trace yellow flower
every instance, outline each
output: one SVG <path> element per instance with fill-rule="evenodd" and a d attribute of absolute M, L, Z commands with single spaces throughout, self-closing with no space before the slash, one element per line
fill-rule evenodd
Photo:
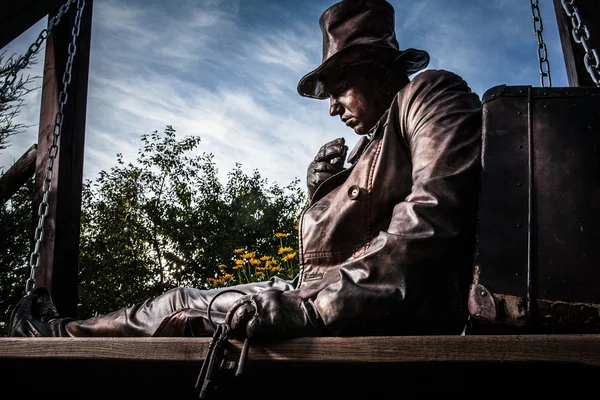
<path fill-rule="evenodd" d="M 224 281 L 227 281 L 232 280 L 234 276 L 232 275 L 234 274 L 230 274 L 228 273 L 224 275 L 220 278 Z"/>
<path fill-rule="evenodd" d="M 244 252 L 244 248 L 237 248 L 239 249 L 235 249 L 234 252 L 236 254 L 242 254 L 240 253 Z"/>
<path fill-rule="evenodd" d="M 242 268 L 244 266 L 240 265 L 236 265 L 232 267 L 234 271 L 235 270 L 238 270 Z"/>
<path fill-rule="evenodd" d="M 252 258 L 251 260 L 250 258 L 250 264 L 254 266 L 262 264 L 261 263 L 261 261 L 257 259 Z"/>
<path fill-rule="evenodd" d="M 218 265 L 218 268 L 221 269 L 226 269 L 227 267 L 227 265 L 223 264 Z"/>
<path fill-rule="evenodd" d="M 291 252 L 292 250 L 292 248 L 290 247 L 280 247 L 278 251 L 278 254 L 282 254 L 284 253 Z"/>
<path fill-rule="evenodd" d="M 266 262 L 266 266 L 276 265 L 277 264 L 277 260 L 270 260 Z"/>
<path fill-rule="evenodd" d="M 280 272 L 284 269 L 282 267 L 278 266 L 274 267 L 271 267 L 270 270 L 273 274 L 274 273 Z"/>
<path fill-rule="evenodd" d="M 259 259 L 262 261 L 266 261 L 270 260 L 271 257 L 269 256 L 263 256 Z"/>
<path fill-rule="evenodd" d="M 256 270 L 257 272 L 261 272 L 265 270 L 267 268 L 263 267 L 257 267 Z"/>
<path fill-rule="evenodd" d="M 273 235 L 277 238 L 281 238 L 286 237 L 289 235 L 285 233 L 275 233 L 275 235 Z"/>
<path fill-rule="evenodd" d="M 295 230 L 299 230 L 299 224 L 296 224 L 294 227 Z"/>
<path fill-rule="evenodd" d="M 244 264 L 244 260 L 238 259 L 236 261 L 235 259 L 235 264 L 238 266 L 240 266 Z"/>
<path fill-rule="evenodd" d="M 244 259 L 250 259 L 255 257 L 255 252 L 249 252 L 251 253 L 246 253 L 240 256 Z"/>
<path fill-rule="evenodd" d="M 283 259 L 281 260 L 287 261 L 293 259 L 296 255 L 298 253 L 294 252 L 293 253 L 289 253 L 281 258 Z"/>
<path fill-rule="evenodd" d="M 265 276 L 264 272 L 256 272 L 256 276 Z"/>

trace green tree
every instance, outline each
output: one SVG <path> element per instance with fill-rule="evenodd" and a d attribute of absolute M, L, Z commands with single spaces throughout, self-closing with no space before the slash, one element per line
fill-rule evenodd
<path fill-rule="evenodd" d="M 5 334 L 11 309 L 24 294 L 26 281 L 29 276 L 29 256 L 31 249 L 30 245 L 33 237 L 32 222 L 32 204 L 31 197 L 33 190 L 33 180 L 29 180 L 27 184 L 17 191 L 9 201 L 0 207 L 0 243 L 2 243 L 2 250 L 0 254 L 0 334 Z"/>
<path fill-rule="evenodd" d="M 6 58 L 5 53 L 0 53 L 0 150 L 5 149 L 8 145 L 8 139 L 9 137 L 22 131 L 26 126 L 21 123 L 14 123 L 15 119 L 19 114 L 24 102 L 24 96 L 36 88 L 30 87 L 36 77 L 26 76 L 23 75 L 19 61 L 14 55 Z M 35 57 L 32 57 L 27 64 L 27 69 L 36 63 Z M 16 78 L 11 79 L 12 75 Z"/>
<path fill-rule="evenodd" d="M 277 247 L 280 241 L 273 236 L 278 232 L 290 232 L 290 240 L 298 242 L 295 227 L 300 210 L 305 201 L 304 192 L 298 188 L 298 179 L 284 187 L 269 183 L 256 171 L 249 175 L 243 172 L 240 164 L 228 173 L 225 185 L 220 182 L 212 154 L 193 154 L 200 143 L 199 137 L 177 138 L 175 130 L 170 126 L 162 133 L 155 132 L 141 137 L 142 145 L 135 163 L 126 163 L 122 155 L 117 155 L 117 165 L 108 171 L 101 172 L 95 182 L 87 181 L 84 186 L 82 208 L 80 275 L 80 318 L 110 311 L 149 297 L 154 297 L 173 287 L 188 286 L 204 288 L 212 286 L 209 279 L 219 275 L 219 265 L 234 263 L 233 249 L 246 247 L 265 254 Z"/>
<path fill-rule="evenodd" d="M 261 254 L 275 254 L 282 243 L 275 233 L 287 232 L 288 243 L 297 243 L 296 225 L 299 213 L 306 201 L 297 179 L 283 187 L 270 183 L 256 171 L 247 175 L 238 163 L 228 174 L 224 184 L 220 182 L 213 154 L 196 152 L 201 140 L 197 137 L 178 138 L 174 129 L 169 126 L 161 133 L 143 134 L 137 160 L 128 163 L 122 154 L 117 155 L 115 166 L 100 173 L 94 181 L 86 180 L 83 186 L 80 248 L 78 317 L 83 318 L 111 311 L 160 294 L 173 287 L 186 286 L 205 288 L 215 286 L 211 281 L 221 273 L 220 265 L 234 265 L 236 257 L 234 249 L 252 249 Z M 0 239 L 5 244 L 0 256 L 0 333 L 5 334 L 10 309 L 23 294 L 30 267 L 28 263 L 32 236 L 31 183 L 19 191 L 0 211 Z"/>

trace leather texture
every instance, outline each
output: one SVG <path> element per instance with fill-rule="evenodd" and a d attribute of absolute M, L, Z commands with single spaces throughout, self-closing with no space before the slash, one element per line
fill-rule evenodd
<path fill-rule="evenodd" d="M 481 101 L 462 78 L 451 72 L 440 70 L 428 70 L 418 75 L 396 95 L 390 107 L 368 135 L 372 138 L 353 165 L 324 182 L 316 191 L 309 206 L 303 213 L 300 226 L 300 250 L 301 274 L 297 291 L 301 297 L 312 300 L 329 333 L 334 335 L 373 332 L 460 332 L 467 318 L 466 301 L 471 275 L 475 244 L 475 233 L 481 173 Z"/>
<path fill-rule="evenodd" d="M 29 294 L 19 300 L 12 312 L 9 324 L 9 331 L 8 336 L 43 337 L 62 336 L 68 336 L 67 331 L 65 329 L 66 324 L 72 320 L 68 318 L 61 319 L 51 297 L 49 290 L 45 287 L 37 287 Z"/>
<path fill-rule="evenodd" d="M 232 304 L 226 316 L 226 322 L 231 328 L 234 336 L 252 338 L 256 337 L 265 338 L 312 336 L 316 336 L 322 333 L 322 324 L 311 300 L 305 300 L 292 291 L 284 291 L 277 289 L 269 289 L 256 294 L 244 296 Z"/>
<path fill-rule="evenodd" d="M 15 308 L 11 319 L 9 336 L 42 337 L 46 336 L 67 337 L 141 337 L 154 336 L 197 337 L 211 336 L 214 331 L 214 324 L 225 322 L 226 313 L 234 302 L 246 294 L 253 294 L 269 289 L 290 290 L 294 288 L 294 282 L 280 279 L 276 277 L 269 281 L 238 285 L 235 292 L 228 288 L 204 290 L 193 288 L 174 288 L 155 298 L 146 300 L 132 306 L 83 320 L 76 320 L 72 318 L 56 318 L 49 320 L 40 320 L 36 311 L 39 308 L 36 291 L 48 290 L 44 288 L 35 289 L 32 294 L 21 299 Z M 51 300 L 48 293 L 46 300 L 46 307 L 50 306 Z"/>
<path fill-rule="evenodd" d="M 321 147 L 313 160 L 309 165 L 307 171 L 307 193 L 310 200 L 318 187 L 327 179 L 343 170 L 348 148 L 345 144 L 345 138 L 337 138 L 325 144 Z"/>
<path fill-rule="evenodd" d="M 333 70 L 345 66 L 369 62 L 374 59 L 386 57 L 393 58 L 397 69 L 404 71 L 409 75 L 413 74 L 427 67 L 431 58 L 426 51 L 412 48 L 400 50 L 395 31 L 395 16 L 394 9 L 391 4 L 383 0 L 346 0 L 337 3 L 328 8 L 319 19 L 319 25 L 323 35 L 323 53 L 321 65 L 301 78 L 297 86 L 297 90 L 300 95 L 311 98 L 324 99 L 328 96 L 322 81 L 322 77 Z"/>

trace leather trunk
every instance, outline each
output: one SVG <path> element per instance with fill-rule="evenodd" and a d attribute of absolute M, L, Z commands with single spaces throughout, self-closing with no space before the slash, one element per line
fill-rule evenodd
<path fill-rule="evenodd" d="M 482 165 L 483 169 L 478 228 L 478 238 L 473 280 L 469 295 L 469 312 L 474 326 L 484 330 L 536 332 L 596 332 L 600 330 L 600 89 L 579 87 L 555 88 L 498 85 L 488 90 L 483 97 Z"/>

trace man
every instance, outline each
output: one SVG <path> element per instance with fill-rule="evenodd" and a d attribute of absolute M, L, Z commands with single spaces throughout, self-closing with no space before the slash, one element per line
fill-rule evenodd
<path fill-rule="evenodd" d="M 479 99 L 458 75 L 444 71 L 424 71 L 409 81 L 408 76 L 426 67 L 429 61 L 428 53 L 417 49 L 400 50 L 394 31 L 394 9 L 384 0 L 345 0 L 327 9 L 319 20 L 324 39 L 322 65 L 299 80 L 298 91 L 301 96 L 330 100 L 330 112 L 363 137 L 348 157 L 348 168 L 343 168 L 347 149 L 342 138 L 324 145 L 307 170 L 310 205 L 302 212 L 299 230 L 301 271 L 294 281 L 275 279 L 268 282 L 239 285 L 233 288 L 206 290 L 179 288 L 131 307 L 82 321 L 58 317 L 47 290 L 40 288 L 21 300 L 11 320 L 11 336 L 212 336 L 213 323 L 227 322 L 237 335 L 251 337 L 282 337 L 328 335 L 402 334 L 458 334 L 466 322 L 466 301 L 472 266 L 480 173 L 481 106 Z"/>

